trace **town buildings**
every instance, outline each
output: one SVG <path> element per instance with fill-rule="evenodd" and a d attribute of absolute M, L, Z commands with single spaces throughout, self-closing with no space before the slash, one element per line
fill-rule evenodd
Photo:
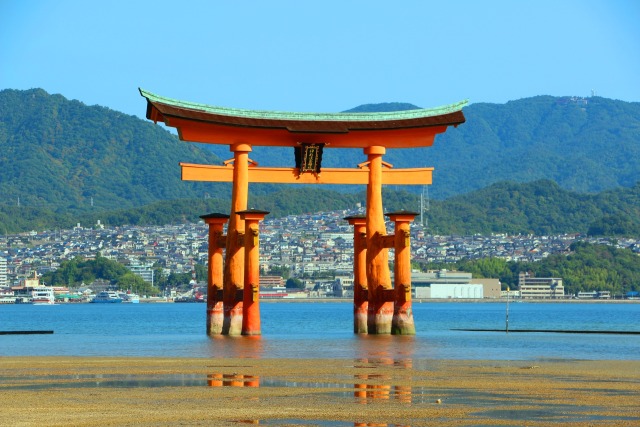
<path fill-rule="evenodd" d="M 13 286 L 36 271 L 39 275 L 58 268 L 63 261 L 79 257 L 90 260 L 98 254 L 126 265 L 150 282 L 158 280 L 151 275 L 159 268 L 163 275 L 174 273 L 191 273 L 195 264 L 205 265 L 207 261 L 208 228 L 203 222 L 156 226 L 125 226 L 113 227 L 100 223 L 90 226 L 77 226 L 69 230 L 54 230 L 6 235 L 0 235 L 0 287 Z M 357 209 L 288 216 L 280 218 L 267 218 L 261 225 L 261 267 L 268 277 L 270 267 L 287 267 L 292 277 L 302 279 L 308 292 L 334 293 L 337 289 L 344 296 L 348 296 L 353 260 L 353 228 L 342 218 L 363 212 Z M 411 250 L 414 262 L 452 262 L 465 258 L 471 259 L 493 257 L 517 261 L 537 261 L 551 254 L 568 252 L 572 243 L 581 240 L 596 243 L 612 244 L 640 252 L 640 240 L 618 238 L 615 242 L 578 235 L 539 236 L 525 235 L 499 235 L 441 236 L 428 234 L 428 230 L 416 222 L 411 227 Z M 482 298 L 491 298 L 499 284 L 488 285 L 475 278 L 461 283 L 482 284 Z M 456 298 L 478 295 L 478 291 L 462 288 L 458 292 L 450 291 L 447 297 Z M 429 284 L 444 284 L 443 280 L 462 279 L 453 277 L 450 271 L 445 276 L 436 277 Z M 413 286 L 418 297 L 423 281 L 417 276 Z M 527 279 L 524 290 L 532 295 L 526 286 L 533 283 Z M 555 286 L 555 295 L 559 297 L 561 288 Z M 336 286 L 334 282 L 338 277 L 341 283 Z M 387 229 L 391 231 L 393 227 L 389 223 Z"/>

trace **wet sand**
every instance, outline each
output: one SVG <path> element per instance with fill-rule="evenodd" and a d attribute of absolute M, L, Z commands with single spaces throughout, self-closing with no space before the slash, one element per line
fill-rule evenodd
<path fill-rule="evenodd" d="M 0 426 L 117 426 L 126 425 L 149 426 L 189 425 L 238 426 L 246 424 L 347 426 L 516 425 L 541 426 L 554 425 L 640 426 L 640 361 L 471 361 L 363 359 L 359 360 L 225 359 L 89 358 L 81 357 L 0 357 Z"/>

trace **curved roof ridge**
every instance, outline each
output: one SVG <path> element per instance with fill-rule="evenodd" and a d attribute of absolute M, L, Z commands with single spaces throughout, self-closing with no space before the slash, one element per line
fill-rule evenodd
<path fill-rule="evenodd" d="M 233 117 L 254 118 L 278 120 L 330 121 L 342 121 L 346 122 L 400 120 L 429 117 L 452 113 L 459 111 L 468 104 L 469 100 L 463 100 L 452 104 L 426 109 L 418 109 L 388 112 L 376 112 L 328 113 L 292 112 L 262 110 L 256 110 L 222 107 L 187 101 L 183 101 L 161 96 L 139 88 L 140 94 L 149 101 L 207 113 Z"/>

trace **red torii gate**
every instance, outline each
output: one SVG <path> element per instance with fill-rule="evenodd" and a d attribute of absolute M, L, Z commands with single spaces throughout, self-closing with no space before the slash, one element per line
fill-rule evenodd
<path fill-rule="evenodd" d="M 465 122 L 462 110 L 467 101 L 438 108 L 379 113 L 296 113 L 232 109 L 170 99 L 140 89 L 140 94 L 148 100 L 146 118 L 176 128 L 181 140 L 205 143 L 229 145 L 234 157 L 220 166 L 180 163 L 183 180 L 233 183 L 231 213 L 203 215 L 203 219 L 209 226 L 209 264 L 207 308 L 207 334 L 260 335 L 259 294 L 259 223 L 268 212 L 247 209 L 249 183 L 348 184 L 367 184 L 366 215 L 345 218 L 354 228 L 354 332 L 374 334 L 416 334 L 411 307 L 410 241 L 409 225 L 417 213 L 403 211 L 387 214 L 395 225 L 394 234 L 388 235 L 385 226 L 381 189 L 383 184 L 408 185 L 431 185 L 433 168 L 392 169 L 391 165 L 381 160 L 387 148 L 407 148 L 431 146 L 436 135 Z M 294 148 L 296 166 L 291 168 L 260 167 L 247 157 L 253 146 L 286 146 Z M 320 167 L 324 148 L 362 148 L 368 159 L 353 169 Z M 392 246 L 395 250 L 395 284 L 391 284 L 387 252 Z M 227 235 L 222 234 L 228 220 Z"/>

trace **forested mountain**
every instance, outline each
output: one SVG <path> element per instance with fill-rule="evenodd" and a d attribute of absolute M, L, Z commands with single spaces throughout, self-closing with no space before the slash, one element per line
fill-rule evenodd
<path fill-rule="evenodd" d="M 438 202 L 431 202 L 429 214 L 431 228 L 434 233 L 451 234 L 496 233 L 545 235 L 565 233 L 586 233 L 591 235 L 622 236 L 640 236 L 640 182 L 633 187 L 609 190 L 596 194 L 577 193 L 562 189 L 558 184 L 548 180 L 542 180 L 529 183 L 500 182 L 486 188 Z"/>
<path fill-rule="evenodd" d="M 631 103 L 598 97 L 583 98 L 540 96 L 499 104 L 479 103 L 470 105 L 463 109 L 467 122 L 455 128 L 449 128 L 444 134 L 438 135 L 432 147 L 416 149 L 388 149 L 384 159 L 396 167 L 435 167 L 434 180 L 430 193 L 433 198 L 442 199 L 482 188 L 499 181 L 529 182 L 543 178 L 557 182 L 562 188 L 579 192 L 597 192 L 607 189 L 632 186 L 640 180 L 640 102 Z M 361 150 L 337 150 L 325 149 L 322 165 L 329 167 L 353 167 L 366 159 Z M 252 158 L 264 165 L 281 166 L 293 164 L 292 150 L 255 147 Z M 349 111 L 389 111 L 412 108 L 411 104 L 386 103 L 365 105 Z M 226 155 L 223 147 L 207 146 L 220 156 Z"/>
<path fill-rule="evenodd" d="M 542 180 L 531 183 L 500 182 L 484 189 L 443 201 L 431 200 L 424 217 L 430 234 L 459 235 L 500 233 L 545 235 L 569 233 L 580 233 L 595 236 L 611 236 L 640 237 L 640 184 L 627 188 L 604 191 L 597 194 L 583 194 L 564 190 L 551 181 Z M 97 212 L 82 215 L 60 214 L 14 207 L 8 212 L 0 212 L 0 226 L 9 231 L 38 229 L 69 228 L 79 222 L 85 225 L 95 224 L 99 220 L 104 224 L 112 226 L 124 224 L 157 225 L 200 221 L 199 216 L 211 212 L 230 212 L 230 201 L 228 197 L 204 199 L 181 199 L 159 202 L 136 208 Z M 365 206 L 365 192 L 347 193 L 304 187 L 299 187 L 268 194 L 250 194 L 249 206 L 270 211 L 268 218 L 312 212 L 352 209 L 358 204 Z M 396 190 L 392 187 L 383 189 L 383 195 L 386 211 L 404 210 L 420 211 L 420 198 L 416 194 Z"/>
<path fill-rule="evenodd" d="M 134 207 L 161 200 L 190 197 L 204 197 L 205 192 L 212 192 L 214 187 L 200 183 L 183 182 L 180 178 L 179 161 L 211 163 L 219 161 L 215 156 L 193 144 L 181 143 L 177 137 L 159 126 L 147 121 L 99 106 L 88 106 L 78 101 L 68 100 L 60 95 L 51 95 L 40 89 L 25 90 L 0 90 L 0 204 L 7 206 L 20 206 L 30 209 L 37 208 L 64 213 L 85 211 L 94 210 Z"/>
<path fill-rule="evenodd" d="M 417 150 L 389 150 L 384 159 L 398 167 L 435 166 L 434 185 L 430 187 L 431 202 L 428 217 L 430 229 L 441 234 L 502 232 L 540 234 L 578 232 L 605 235 L 640 235 L 640 143 L 640 104 L 595 97 L 584 99 L 541 96 L 500 104 L 473 104 L 464 109 L 468 122 L 437 137 L 433 147 Z M 179 162 L 219 164 L 221 160 L 198 144 L 182 142 L 159 125 L 98 106 L 90 106 L 39 90 L 0 90 L 0 232 L 71 226 L 100 219 L 107 224 L 161 224 L 180 221 L 197 221 L 200 214 L 215 211 L 229 211 L 230 184 L 181 182 Z M 252 207 L 271 210 L 272 216 L 346 208 L 364 202 L 364 186 L 355 186 L 355 193 L 341 194 L 322 188 L 250 185 Z M 405 192 L 412 186 L 385 188 L 385 209 L 419 209 L 418 195 Z M 263 165 L 293 166 L 293 151 L 255 148 L 251 157 Z M 353 167 L 364 158 L 361 150 L 326 150 L 323 158 L 324 166 Z M 373 111 L 415 108 L 411 104 L 388 103 L 360 106 L 352 111 Z M 221 158 L 231 157 L 227 147 L 219 147 Z M 546 180 L 523 184 L 538 179 Z"/>

